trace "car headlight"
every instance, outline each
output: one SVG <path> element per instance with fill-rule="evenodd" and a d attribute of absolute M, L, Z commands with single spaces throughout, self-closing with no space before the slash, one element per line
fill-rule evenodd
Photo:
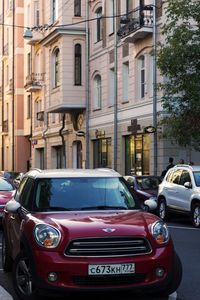
<path fill-rule="evenodd" d="M 159 245 L 161 245 L 169 241 L 169 231 L 166 224 L 162 221 L 158 221 L 152 225 L 152 234 L 154 238 Z"/>
<path fill-rule="evenodd" d="M 37 243 L 41 246 L 45 248 L 53 248 L 57 247 L 60 241 L 61 235 L 59 231 L 53 227 L 45 224 L 39 224 L 35 226 L 34 232 L 34 236 Z"/>

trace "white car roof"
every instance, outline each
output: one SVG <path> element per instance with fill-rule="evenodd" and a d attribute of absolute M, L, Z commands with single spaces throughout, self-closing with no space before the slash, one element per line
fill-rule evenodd
<path fill-rule="evenodd" d="M 48 169 L 46 170 L 34 169 L 26 173 L 29 175 L 33 177 L 42 178 L 48 178 L 73 177 L 121 177 L 121 175 L 119 173 L 112 169 L 106 168 L 101 168 L 97 169 Z"/>

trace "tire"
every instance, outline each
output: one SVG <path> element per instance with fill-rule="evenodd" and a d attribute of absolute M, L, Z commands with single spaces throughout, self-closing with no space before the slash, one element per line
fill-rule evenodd
<path fill-rule="evenodd" d="M 173 293 L 177 290 L 181 282 L 182 278 L 182 264 L 180 259 L 176 252 L 174 254 L 173 267 L 171 275 L 171 278 L 169 283 L 166 288 L 162 291 L 161 290 L 161 295 L 164 296 L 168 296 Z"/>
<path fill-rule="evenodd" d="M 195 228 L 200 228 L 200 204 L 198 203 L 196 203 L 192 205 L 191 215 L 192 223 Z"/>
<path fill-rule="evenodd" d="M 28 256 L 25 252 L 20 252 L 17 256 L 14 261 L 13 268 L 13 283 L 15 290 L 16 294 L 18 295 L 20 299 L 25 300 L 35 300 L 38 295 L 38 291 L 35 286 L 32 279 L 31 266 L 31 262 Z"/>
<path fill-rule="evenodd" d="M 151 292 L 150 291 L 149 295 L 153 296 L 157 299 L 161 299 L 159 298 L 161 297 L 167 297 L 171 294 L 175 292 L 178 288 L 181 282 L 182 278 L 182 264 L 180 259 L 176 252 L 174 252 L 174 256 L 172 264 L 172 272 L 170 272 L 170 278 L 169 282 L 163 289 L 159 288 L 158 289 L 157 291 Z M 158 298 L 156 297 L 160 297 Z"/>
<path fill-rule="evenodd" d="M 9 248 L 7 239 L 5 234 L 3 231 L 2 236 L 2 267 L 5 272 L 10 272 L 12 270 L 13 262 L 12 257 L 11 259 Z"/>
<path fill-rule="evenodd" d="M 159 199 L 158 202 L 157 210 L 157 214 L 160 218 L 161 219 L 164 221 L 166 221 L 167 220 L 169 216 L 168 215 L 167 207 L 165 199 Z"/>

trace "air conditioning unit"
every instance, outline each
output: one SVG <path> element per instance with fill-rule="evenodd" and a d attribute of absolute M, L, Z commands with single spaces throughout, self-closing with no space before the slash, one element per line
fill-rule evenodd
<path fill-rule="evenodd" d="M 38 112 L 37 115 L 37 120 L 40 121 L 44 121 L 44 111 L 40 111 L 42 112 Z"/>

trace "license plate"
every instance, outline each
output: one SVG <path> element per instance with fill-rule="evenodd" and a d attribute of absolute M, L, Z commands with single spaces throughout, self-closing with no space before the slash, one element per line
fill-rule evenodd
<path fill-rule="evenodd" d="M 91 275 L 110 275 L 127 274 L 131 274 L 135 273 L 135 264 L 133 263 L 127 263 L 123 264 L 114 264 L 90 265 L 88 267 L 88 274 Z"/>

